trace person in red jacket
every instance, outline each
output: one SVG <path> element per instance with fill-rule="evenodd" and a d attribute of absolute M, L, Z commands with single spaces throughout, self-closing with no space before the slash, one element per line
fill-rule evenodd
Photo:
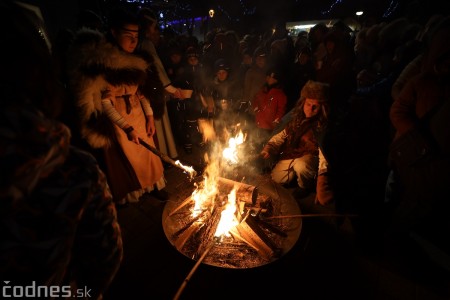
<path fill-rule="evenodd" d="M 255 96 L 252 102 L 252 107 L 254 111 L 257 130 L 256 138 L 261 143 L 266 142 L 270 137 L 275 127 L 279 124 L 281 119 L 286 114 L 287 96 L 282 87 L 282 75 L 279 70 L 272 68 L 268 70 L 266 77 L 266 81 L 264 85 L 261 89 Z"/>

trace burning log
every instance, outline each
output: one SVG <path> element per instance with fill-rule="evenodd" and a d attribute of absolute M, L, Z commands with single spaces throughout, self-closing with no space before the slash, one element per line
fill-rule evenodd
<path fill-rule="evenodd" d="M 198 222 L 193 222 L 195 223 L 190 223 L 189 227 L 180 234 L 176 240 L 175 239 L 174 245 L 178 251 L 182 251 L 182 250 L 188 239 L 204 225 L 204 223 Z"/>
<path fill-rule="evenodd" d="M 205 212 L 203 212 L 194 218 L 174 234 L 173 237 L 175 240 L 174 245 L 178 251 L 181 251 L 187 240 L 191 237 L 193 233 L 199 230 L 204 224 L 203 222 L 199 221 L 204 215 Z"/>
<path fill-rule="evenodd" d="M 234 228 L 230 230 L 233 235 L 241 239 L 247 243 L 252 247 L 257 250 L 260 255 L 269 261 L 273 257 L 279 255 L 279 250 L 273 242 L 265 233 L 259 226 L 257 221 L 252 215 L 248 215 L 245 219 Z"/>
<path fill-rule="evenodd" d="M 204 212 L 202 212 L 202 213 L 198 215 L 191 220 L 185 225 L 180 229 L 173 234 L 172 238 L 177 238 L 185 231 L 195 222 L 197 221 L 203 216 Z"/>
<path fill-rule="evenodd" d="M 215 208 L 210 214 L 208 211 L 208 216 L 188 223 L 183 227 L 183 232 L 175 239 L 174 245 L 178 250 L 185 253 L 189 256 L 193 258 L 198 257 L 198 255 L 204 252 L 205 248 L 214 238 L 214 234 L 218 224 L 220 220 L 220 209 Z"/>
<path fill-rule="evenodd" d="M 187 198 L 179 205 L 169 213 L 169 217 L 176 213 L 178 211 L 182 208 L 188 204 L 193 201 L 192 197 L 189 197 Z"/>
<path fill-rule="evenodd" d="M 219 191 L 223 194 L 228 195 L 233 188 L 237 187 L 236 194 L 237 199 L 241 201 L 255 205 L 258 196 L 258 192 L 256 186 L 250 185 L 244 183 L 238 182 L 228 179 L 222 177 L 218 177 L 218 181 Z"/>

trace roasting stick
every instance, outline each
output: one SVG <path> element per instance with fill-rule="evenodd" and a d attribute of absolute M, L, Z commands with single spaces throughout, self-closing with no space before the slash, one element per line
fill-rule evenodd
<path fill-rule="evenodd" d="M 276 219 L 291 218 L 295 218 L 314 217 L 358 217 L 358 215 L 354 214 L 336 214 L 331 213 L 327 214 L 304 214 L 288 215 L 274 216 L 263 218 L 266 219 Z"/>
<path fill-rule="evenodd" d="M 205 258 L 210 250 L 213 248 L 216 243 L 220 238 L 221 237 L 217 237 L 213 239 L 213 240 L 206 250 L 204 251 L 202 255 L 191 270 L 190 272 L 184 280 L 173 299 L 174 300 L 178 300 L 181 294 L 189 281 L 199 266 Z"/>
<path fill-rule="evenodd" d="M 184 171 L 184 172 L 189 174 L 191 178 L 193 178 L 197 176 L 197 172 L 191 167 L 182 165 L 179 161 L 175 161 L 169 157 L 165 154 L 161 152 L 156 148 L 147 143 L 143 140 L 140 137 L 139 140 L 140 144 L 158 156 L 164 161 Z"/>

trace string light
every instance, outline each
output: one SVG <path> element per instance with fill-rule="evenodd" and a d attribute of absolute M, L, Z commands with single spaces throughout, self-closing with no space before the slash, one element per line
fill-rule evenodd
<path fill-rule="evenodd" d="M 335 2 L 331 4 L 331 5 L 327 11 L 322 11 L 322 14 L 325 15 L 330 13 L 337 4 L 342 3 L 342 0 L 336 0 Z"/>
<path fill-rule="evenodd" d="M 394 11 L 395 11 L 399 4 L 398 1 L 396 1 L 392 0 L 389 5 L 389 6 L 385 12 L 384 11 L 383 18 L 387 18 L 391 16 Z"/>

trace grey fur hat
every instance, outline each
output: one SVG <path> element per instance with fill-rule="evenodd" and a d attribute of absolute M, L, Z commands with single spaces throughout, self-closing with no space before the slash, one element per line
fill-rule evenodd
<path fill-rule="evenodd" d="M 301 91 L 300 97 L 303 98 L 315 99 L 319 101 L 320 102 L 328 102 L 329 100 L 329 84 L 311 80 L 308 80 L 304 86 Z"/>

